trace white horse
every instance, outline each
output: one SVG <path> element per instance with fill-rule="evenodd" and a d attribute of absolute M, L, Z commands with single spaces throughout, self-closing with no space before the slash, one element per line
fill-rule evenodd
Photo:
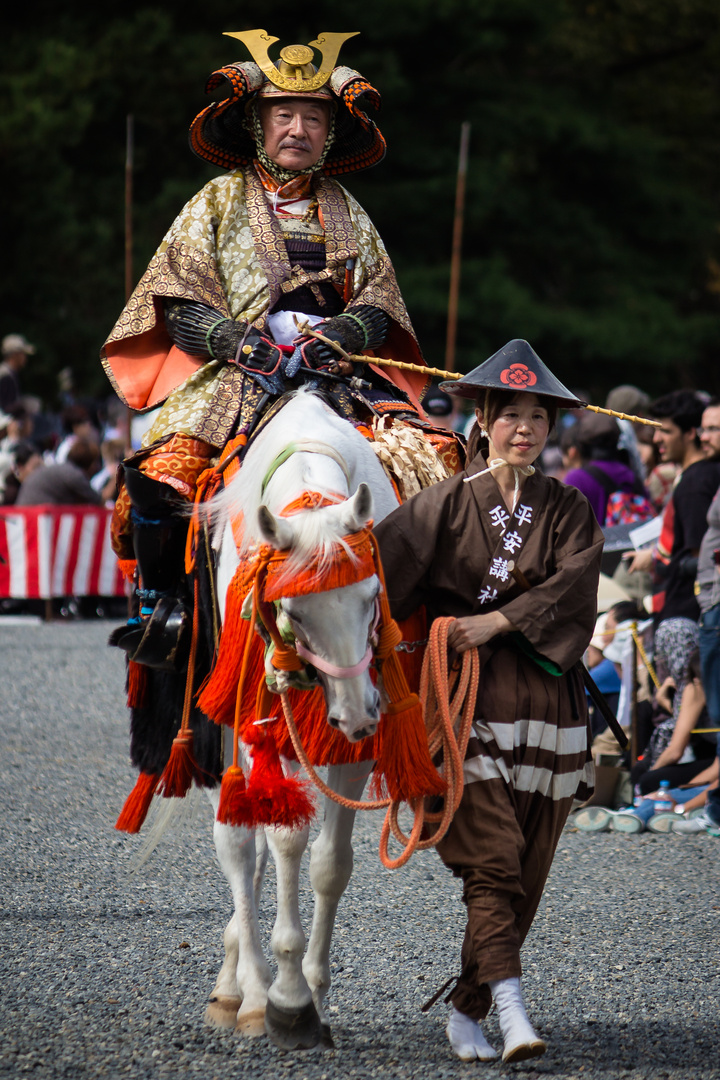
<path fill-rule="evenodd" d="M 351 841 L 354 812 L 326 799 L 322 828 L 311 849 L 310 879 L 316 902 L 307 949 L 299 912 L 299 872 L 310 829 L 270 828 L 254 831 L 217 822 L 219 791 L 209 792 L 215 811 L 214 837 L 220 864 L 232 891 L 235 910 L 224 934 L 225 958 L 205 1016 L 210 1023 L 233 1027 L 250 1038 L 267 1032 L 278 1045 L 289 1050 L 332 1041 L 324 1001 L 330 985 L 329 951 L 337 906 L 351 876 L 353 861 Z M 301 569 L 308 561 L 364 527 L 373 516 L 378 521 L 398 505 L 394 492 L 368 441 L 311 392 L 299 391 L 253 442 L 236 477 L 209 505 L 215 522 L 214 542 L 218 555 L 218 593 L 223 599 L 239 559 L 229 522 L 240 514 L 243 520 L 243 551 L 260 541 L 290 552 L 290 569 Z M 281 600 L 280 605 L 291 624 L 301 655 L 309 657 L 323 685 L 329 722 L 352 741 L 373 734 L 380 718 L 380 699 L 367 671 L 379 583 L 376 575 L 359 582 L 320 593 Z M 277 915 L 270 942 L 278 970 L 275 979 L 263 954 L 257 912 L 268 847 L 277 867 Z M 351 799 L 359 799 L 373 763 L 329 767 L 328 782 L 335 791 Z M 281 518 L 281 511 L 307 490 L 342 502 Z M 283 762 L 288 773 L 298 765 Z"/>

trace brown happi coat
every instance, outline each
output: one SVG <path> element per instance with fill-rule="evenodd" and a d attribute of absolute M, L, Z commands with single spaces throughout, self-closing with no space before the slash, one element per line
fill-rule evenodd
<path fill-rule="evenodd" d="M 457 1010 L 480 1020 L 491 1005 L 487 982 L 521 975 L 519 951 L 535 913 L 562 829 L 574 799 L 587 797 L 592 780 L 584 688 L 575 667 L 592 637 L 603 536 L 587 501 L 579 492 L 539 473 L 525 478 L 514 516 L 510 512 L 491 473 L 463 482 L 487 468 L 479 454 L 465 472 L 420 493 L 381 522 L 377 531 L 393 615 L 402 619 L 424 604 L 430 620 L 440 616 L 464 617 L 500 609 L 518 632 L 500 636 L 480 648 L 481 674 L 474 729 L 465 763 L 465 793 L 450 830 L 438 848 L 443 859 L 463 881 L 469 920 L 462 955 L 462 974 L 451 996 Z M 511 575 L 516 567 L 531 587 L 526 592 Z"/>

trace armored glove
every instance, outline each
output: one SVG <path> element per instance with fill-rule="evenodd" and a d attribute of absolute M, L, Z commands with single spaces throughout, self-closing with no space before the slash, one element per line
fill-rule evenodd
<path fill-rule="evenodd" d="M 276 369 L 282 357 L 282 353 L 275 344 L 256 330 L 249 328 L 247 323 L 230 319 L 208 306 L 191 301 L 168 301 L 165 308 L 165 321 L 168 334 L 178 347 L 189 354 L 235 363 L 252 371 L 270 373 Z"/>
<path fill-rule="evenodd" d="M 368 305 L 360 305 L 315 327 L 316 331 L 339 344 L 348 354 L 358 354 L 369 349 L 375 349 L 384 343 L 388 330 L 388 316 L 381 309 Z M 302 352 L 307 364 L 315 368 L 328 367 L 332 370 L 340 370 L 340 366 L 343 362 L 339 354 L 324 342 L 311 338 L 302 344 Z"/>

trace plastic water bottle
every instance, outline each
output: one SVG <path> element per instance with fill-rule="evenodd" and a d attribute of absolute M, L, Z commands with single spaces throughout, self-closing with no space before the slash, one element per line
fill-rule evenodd
<path fill-rule="evenodd" d="M 673 801 L 670 795 L 670 781 L 665 779 L 660 782 L 658 794 L 654 802 L 654 813 L 672 812 L 673 808 Z"/>

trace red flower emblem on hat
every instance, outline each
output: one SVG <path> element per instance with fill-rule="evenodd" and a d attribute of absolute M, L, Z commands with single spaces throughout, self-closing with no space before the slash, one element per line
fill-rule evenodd
<path fill-rule="evenodd" d="M 537 375 L 523 363 L 516 363 L 501 372 L 500 377 L 501 381 L 505 384 L 514 387 L 525 387 L 534 386 L 537 382 Z"/>

